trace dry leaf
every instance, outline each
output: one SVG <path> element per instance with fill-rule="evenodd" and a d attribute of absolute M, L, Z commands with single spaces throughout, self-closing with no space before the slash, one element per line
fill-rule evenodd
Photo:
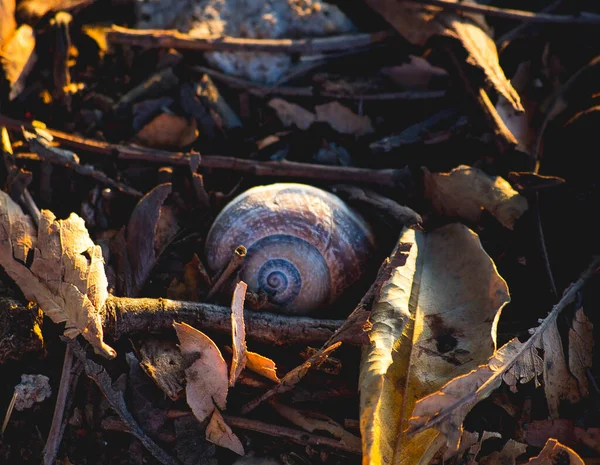
<path fill-rule="evenodd" d="M 0 51 L 15 32 L 16 28 L 15 14 L 16 4 L 15 0 L 0 0 Z"/>
<path fill-rule="evenodd" d="M 501 451 L 494 451 L 489 455 L 479 459 L 479 465 L 515 465 L 517 457 L 525 453 L 527 448 L 527 444 L 520 443 L 511 439 L 509 439 L 502 449 Z"/>
<path fill-rule="evenodd" d="M 198 421 L 204 421 L 215 409 L 215 404 L 219 409 L 225 410 L 228 387 L 227 365 L 215 343 L 203 333 L 184 323 L 173 323 L 180 343 L 180 348 L 184 361 L 185 372 L 187 381 L 186 390 L 187 401 Z"/>
<path fill-rule="evenodd" d="M 500 223 L 509 229 L 513 229 L 515 222 L 528 208 L 527 200 L 515 191 L 506 180 L 498 176 L 490 176 L 478 169 L 464 165 L 460 165 L 448 173 L 431 173 L 423 166 L 424 175 L 425 197 L 431 200 L 433 206 L 439 213 L 452 217 L 459 217 L 475 223 L 479 220 L 483 207 L 496 217 Z"/>
<path fill-rule="evenodd" d="M 188 119 L 182 116 L 165 113 L 161 113 L 144 126 L 136 135 L 134 139 L 135 142 L 148 147 L 167 149 L 177 149 L 185 147 L 193 143 L 199 135 L 195 118 Z"/>
<path fill-rule="evenodd" d="M 531 446 L 542 448 L 548 439 L 552 438 L 569 447 L 577 447 L 586 444 L 585 438 L 593 437 L 600 438 L 600 428 L 582 428 L 575 426 L 573 420 L 563 419 L 559 419 L 553 420 L 550 419 L 546 420 L 539 420 L 533 421 L 524 425 L 524 440 Z"/>
<path fill-rule="evenodd" d="M 460 446 L 458 451 L 459 453 L 464 449 L 468 449 L 468 456 L 470 459 L 467 463 L 467 465 L 478 465 L 476 460 L 479 453 L 480 452 L 484 442 L 489 439 L 495 438 L 499 438 L 503 437 L 497 432 L 483 431 L 479 440 L 477 433 L 470 433 L 465 430 L 461 437 Z M 447 460 L 451 455 L 443 457 Z M 473 438 L 473 434 L 474 434 L 475 438 Z"/>
<path fill-rule="evenodd" d="M 0 191 L 0 264 L 20 288 L 26 298 L 38 304 L 45 313 L 56 323 L 66 322 L 65 335 L 72 338 L 80 334 L 93 346 L 96 352 L 110 358 L 116 357 L 116 352 L 103 342 L 102 315 L 103 308 L 108 295 L 104 263 L 100 246 L 94 244 L 90 238 L 82 218 L 73 213 L 65 220 L 57 220 L 49 210 L 42 210 L 37 238 L 31 221 L 5 192 Z M 29 258 L 33 252 L 32 264 L 29 268 L 20 258 Z"/>
<path fill-rule="evenodd" d="M 569 362 L 569 370 L 577 380 L 579 391 L 584 398 L 589 395 L 589 390 L 587 373 L 587 369 L 592 367 L 593 348 L 594 346 L 593 325 L 584 313 L 583 308 L 579 308 L 575 314 L 569 333 L 569 350 L 568 354 Z"/>
<path fill-rule="evenodd" d="M 240 281 L 237 284 L 233 294 L 231 307 L 232 345 L 233 352 L 229 378 L 229 386 L 233 387 L 239 375 L 244 368 L 247 360 L 245 335 L 244 312 L 244 303 L 247 286 L 246 282 Z"/>
<path fill-rule="evenodd" d="M 376 11 L 402 35 L 410 42 L 423 47 L 432 36 L 443 36 L 457 40 L 467 52 L 467 62 L 482 71 L 486 78 L 499 94 L 505 97 L 517 111 L 523 111 L 518 94 L 506 77 L 499 63 L 497 50 L 494 42 L 490 36 L 491 31 L 483 16 L 464 12 L 458 13 L 416 3 L 404 2 L 398 2 L 394 0 L 366 0 L 367 4 Z M 469 3 L 476 3 L 472 0 L 464 0 Z"/>
<path fill-rule="evenodd" d="M 162 206 L 172 188 L 170 183 L 165 183 L 156 186 L 139 201 L 132 213 L 127 226 L 127 243 L 128 261 L 132 271 L 131 288 L 127 290 L 126 295 L 130 297 L 136 297 L 139 293 L 153 268 L 159 255 L 156 246 L 164 248 L 164 244 L 156 244 L 159 221 L 162 213 Z"/>
<path fill-rule="evenodd" d="M 257 353 L 247 351 L 246 353 L 247 359 L 246 364 L 246 368 L 256 373 L 277 383 L 281 382 L 277 375 L 275 362 L 272 360 Z"/>
<path fill-rule="evenodd" d="M 430 90 L 430 85 L 433 80 L 448 77 L 447 71 L 441 68 L 432 65 L 424 58 L 417 56 L 409 55 L 409 62 L 394 66 L 382 68 L 380 72 L 389 78 L 395 84 L 405 89 L 418 90 Z"/>
<path fill-rule="evenodd" d="M 3 47 L 0 53 L 0 63 L 10 87 L 9 96 L 9 100 L 15 99 L 23 90 L 25 86 L 25 81 L 37 61 L 37 56 L 35 52 L 35 46 L 36 42 L 34 32 L 30 25 L 22 24 Z"/>
<path fill-rule="evenodd" d="M 344 429 L 341 425 L 330 418 L 324 415 L 319 414 L 315 412 L 305 412 L 272 400 L 270 404 L 279 414 L 294 424 L 309 432 L 321 431 L 325 431 L 329 433 L 334 437 L 340 439 L 340 442 L 350 447 L 353 447 L 357 452 L 361 450 L 361 442 L 360 438 L 355 436 Z"/>
<path fill-rule="evenodd" d="M 144 371 L 168 397 L 174 400 L 178 399 L 184 388 L 185 375 L 183 365 L 183 358 L 179 349 L 171 339 L 160 338 L 153 336 L 143 341 L 139 348 L 140 366 Z"/>
<path fill-rule="evenodd" d="M 444 383 L 459 373 L 467 373 L 487 359 L 494 352 L 496 324 L 501 309 L 510 300 L 506 283 L 498 274 L 492 261 L 483 249 L 476 234 L 463 225 L 451 224 L 427 234 L 405 229 L 396 248 L 405 255 L 405 264 L 396 268 L 391 277 L 383 286 L 378 301 L 373 307 L 370 320 L 372 328 L 369 334 L 370 344 L 363 348 L 359 377 L 361 431 L 363 439 L 363 464 L 413 464 L 426 463 L 445 441 L 434 431 L 424 431 L 409 439 L 404 432 L 415 401 L 441 388 Z"/>
<path fill-rule="evenodd" d="M 315 114 L 296 104 L 291 103 L 279 98 L 269 100 L 268 105 L 276 111 L 279 118 L 285 127 L 295 125 L 302 130 L 306 130 L 315 122 L 316 118 Z"/>
<path fill-rule="evenodd" d="M 543 376 L 544 382 L 544 389 L 550 417 L 554 419 L 559 418 L 559 407 L 562 402 L 567 402 L 573 404 L 581 401 L 581 395 L 577 381 L 569 371 L 567 365 L 564 355 L 562 341 L 556 323 L 549 326 L 542 336 L 542 345 L 544 352 Z"/>
<path fill-rule="evenodd" d="M 540 453 L 537 457 L 534 457 L 529 460 L 528 465 L 554 465 L 559 463 L 562 465 L 584 465 L 584 461 L 571 449 L 563 445 L 554 439 L 549 439 Z"/>
<path fill-rule="evenodd" d="M 211 442 L 219 446 L 227 448 L 242 456 L 245 454 L 243 446 L 238 437 L 233 433 L 231 429 L 226 423 L 219 411 L 216 408 L 206 429 L 206 439 Z"/>
<path fill-rule="evenodd" d="M 360 136 L 374 132 L 369 116 L 359 116 L 347 107 L 335 101 L 329 103 L 315 106 L 316 117 L 316 121 L 328 123 L 334 130 L 343 134 L 350 134 Z"/>

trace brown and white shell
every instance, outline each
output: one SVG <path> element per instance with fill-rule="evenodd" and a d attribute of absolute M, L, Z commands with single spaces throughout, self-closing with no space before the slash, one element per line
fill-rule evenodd
<path fill-rule="evenodd" d="M 228 203 L 215 220 L 207 236 L 205 252 L 208 267 L 215 272 L 221 270 L 231 258 L 235 248 L 243 244 L 248 250 L 238 278 L 247 283 L 249 289 L 255 292 L 262 290 L 270 297 L 270 301 L 287 313 L 307 314 L 327 306 L 361 278 L 371 253 L 374 249 L 374 239 L 371 229 L 361 216 L 352 210 L 335 195 L 310 185 L 290 183 L 278 183 L 249 189 Z"/>

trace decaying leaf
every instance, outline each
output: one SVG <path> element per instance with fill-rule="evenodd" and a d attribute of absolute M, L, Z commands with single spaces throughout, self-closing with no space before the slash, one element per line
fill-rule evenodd
<path fill-rule="evenodd" d="M 359 451 L 361 450 L 361 442 L 360 438 L 355 436 L 346 430 L 341 425 L 325 415 L 320 414 L 316 412 L 307 412 L 299 410 L 276 401 L 271 401 L 270 404 L 279 414 L 294 424 L 309 432 L 322 431 L 326 431 L 336 438 L 340 439 L 340 442 Z"/>
<path fill-rule="evenodd" d="M 240 440 L 232 431 L 223 418 L 218 409 L 215 409 L 206 430 L 206 439 L 211 442 L 219 446 L 227 448 L 242 456 L 245 454 L 243 446 Z"/>
<path fill-rule="evenodd" d="M 139 131 L 135 137 L 134 141 L 142 145 L 155 148 L 172 149 L 181 148 L 192 144 L 199 135 L 195 118 L 188 119 L 182 116 L 166 113 L 162 113 L 154 118 Z"/>
<path fill-rule="evenodd" d="M 51 211 L 42 210 L 37 236 L 31 221 L 6 193 L 0 191 L 0 264 L 20 288 L 27 299 L 37 303 L 52 320 L 57 323 L 66 322 L 65 335 L 72 338 L 80 334 L 90 342 L 96 352 L 110 358 L 116 357 L 116 352 L 103 342 L 102 310 L 108 296 L 106 275 L 100 246 L 94 244 L 90 238 L 83 220 L 73 212 L 67 220 L 57 220 Z M 33 252 L 33 260 L 30 267 L 26 266 L 24 258 L 28 259 Z"/>
<path fill-rule="evenodd" d="M 595 436 L 597 444 L 600 437 L 600 428 L 583 428 L 575 426 L 574 420 L 564 419 L 546 420 L 537 420 L 524 424 L 524 440 L 531 446 L 542 448 L 550 438 L 555 439 L 564 445 L 571 448 L 579 447 L 583 445 L 590 446 L 588 439 Z M 600 447 L 593 447 L 597 451 Z"/>
<path fill-rule="evenodd" d="M 37 60 L 37 56 L 35 52 L 35 33 L 31 26 L 26 24 L 22 24 L 2 48 L 0 52 L 0 63 L 4 72 L 5 77 L 10 86 L 9 99 L 13 100 L 22 92 L 25 86 L 25 80 L 33 68 Z"/>
<path fill-rule="evenodd" d="M 486 78 L 499 94 L 506 98 L 516 110 L 523 111 L 519 96 L 505 75 L 499 63 L 497 50 L 494 42 L 491 37 L 491 31 L 483 16 L 469 13 L 458 13 L 416 3 L 404 2 L 398 2 L 394 0 L 367 0 L 367 4 L 376 11 L 402 35 L 409 41 L 415 45 L 424 46 L 432 36 L 444 36 L 458 41 L 467 52 L 467 62 L 482 71 Z M 464 0 L 470 3 L 476 3 L 472 0 Z"/>
<path fill-rule="evenodd" d="M 498 274 L 492 261 L 483 249 L 476 234 L 463 225 L 451 224 L 426 234 L 410 230 L 404 230 L 397 247 L 405 257 L 405 262 L 394 270 L 392 276 L 383 286 L 378 300 L 373 307 L 370 319 L 372 326 L 369 336 L 370 342 L 363 350 L 359 377 L 361 430 L 363 441 L 363 464 L 411 464 L 426 463 L 444 442 L 435 431 L 424 431 L 409 439 L 404 431 L 416 400 L 439 389 L 448 380 L 460 373 L 468 373 L 494 352 L 496 325 L 502 307 L 510 300 L 506 283 Z"/>
<path fill-rule="evenodd" d="M 356 114 L 349 108 L 335 101 L 320 105 L 315 106 L 316 120 L 320 122 L 324 122 L 328 124 L 335 130 L 343 134 L 350 134 L 360 136 L 372 133 L 374 130 L 369 116 L 365 115 L 361 116 Z"/>
<path fill-rule="evenodd" d="M 180 351 L 175 342 L 170 339 L 153 336 L 143 341 L 139 348 L 140 366 L 144 371 L 158 386 L 167 396 L 173 400 L 177 400 L 184 389 L 185 380 L 185 376 L 183 364 L 183 358 Z"/>
<path fill-rule="evenodd" d="M 560 463 L 562 465 L 584 465 L 584 462 L 575 451 L 563 445 L 554 439 L 549 439 L 538 456 L 534 457 L 529 460 L 528 465 L 552 465 Z"/>
<path fill-rule="evenodd" d="M 506 180 L 500 177 L 490 176 L 478 169 L 464 165 L 460 165 L 448 173 L 431 173 L 423 167 L 424 175 L 425 197 L 430 199 L 434 208 L 440 213 L 452 217 L 459 217 L 475 223 L 480 217 L 482 209 L 486 209 L 497 218 L 499 222 L 507 228 L 513 229 L 515 222 L 528 208 L 527 200 L 515 191 Z"/>
<path fill-rule="evenodd" d="M 589 386 L 587 373 L 587 369 L 591 368 L 592 364 L 594 342 L 593 329 L 593 325 L 584 313 L 583 308 L 579 308 L 575 314 L 572 325 L 569 331 L 569 348 L 568 352 L 569 364 L 569 369 L 577 381 L 579 391 L 584 398 L 589 394 Z"/>
<path fill-rule="evenodd" d="M 527 444 L 520 443 L 512 439 L 509 439 L 500 451 L 494 451 L 489 455 L 479 459 L 479 465 L 515 465 L 517 457 L 525 453 L 527 448 Z"/>
<path fill-rule="evenodd" d="M 498 432 L 483 431 L 480 437 L 478 433 L 472 433 L 464 431 L 461 437 L 459 450 L 458 451 L 459 455 L 463 450 L 467 450 L 467 456 L 468 460 L 467 465 L 477 465 L 477 457 L 483 445 L 483 443 L 489 439 L 496 438 L 501 438 L 501 436 Z M 443 458 L 447 459 L 451 457 L 451 453 Z"/>
<path fill-rule="evenodd" d="M 246 364 L 246 368 L 252 371 L 277 383 L 281 382 L 277 375 L 275 362 L 272 360 L 257 353 L 248 351 L 246 353 L 247 359 Z"/>
<path fill-rule="evenodd" d="M 276 111 L 279 118 L 284 126 L 288 127 L 294 125 L 302 130 L 306 130 L 315 122 L 316 118 L 315 114 L 296 104 L 291 103 L 279 98 L 269 100 L 268 105 Z"/>
<path fill-rule="evenodd" d="M 180 349 L 184 359 L 184 364 L 187 382 L 186 389 L 187 402 L 198 421 L 204 421 L 214 411 L 216 406 L 220 409 L 225 410 L 228 387 L 228 380 L 227 365 L 215 343 L 203 333 L 184 323 L 173 323 L 180 343 Z"/>
<path fill-rule="evenodd" d="M 239 375 L 245 367 L 247 359 L 246 343 L 245 339 L 244 306 L 245 295 L 247 288 L 247 284 L 241 280 L 237 284 L 233 294 L 231 307 L 232 311 L 231 317 L 232 335 L 232 347 L 233 351 L 229 379 L 229 386 L 233 387 Z"/>

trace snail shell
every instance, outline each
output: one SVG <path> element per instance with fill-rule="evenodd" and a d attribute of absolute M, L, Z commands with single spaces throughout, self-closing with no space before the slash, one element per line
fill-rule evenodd
<path fill-rule="evenodd" d="M 247 283 L 249 289 L 255 292 L 262 290 L 270 296 L 270 301 L 287 313 L 306 314 L 330 304 L 363 275 L 370 254 L 374 249 L 374 239 L 371 229 L 364 220 L 335 195 L 312 186 L 292 183 L 279 183 L 251 188 L 234 199 L 220 212 L 209 231 L 206 242 L 206 254 L 207 264 L 214 272 L 223 269 L 231 258 L 235 248 L 243 244 L 248 250 L 238 278 Z"/>

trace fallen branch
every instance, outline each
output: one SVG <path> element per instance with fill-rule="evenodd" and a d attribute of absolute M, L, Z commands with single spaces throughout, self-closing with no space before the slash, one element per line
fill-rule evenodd
<path fill-rule="evenodd" d="M 362 47 L 384 41 L 396 35 L 395 31 L 391 30 L 380 31 L 373 33 L 342 35 L 324 38 L 302 39 L 257 39 L 226 37 L 221 36 L 213 37 L 194 37 L 176 30 L 137 30 L 113 25 L 106 35 L 107 41 L 112 44 L 120 44 L 156 48 L 173 48 L 183 50 L 224 51 L 240 51 L 282 53 L 301 53 L 305 54 L 329 52 L 347 50 L 351 48 Z"/>
<path fill-rule="evenodd" d="M 552 24 L 581 25 L 596 25 L 600 24 L 600 15 L 583 12 L 578 15 L 557 15 L 545 13 L 501 8 L 474 3 L 458 2 L 451 0 L 404 0 L 413 3 L 440 7 L 444 9 L 472 13 L 524 22 L 528 22 Z"/>
<path fill-rule="evenodd" d="M 446 90 L 432 91 L 411 91 L 389 92 L 370 94 L 361 94 L 339 93 L 323 91 L 310 87 L 272 86 L 261 85 L 245 79 L 225 74 L 203 66 L 192 66 L 194 71 L 210 75 L 210 76 L 235 88 L 242 89 L 258 97 L 263 98 L 279 95 L 282 96 L 305 97 L 319 97 L 330 98 L 340 100 L 377 101 L 384 101 L 401 100 L 405 101 L 420 100 L 429 100 L 443 98 L 446 94 Z"/>
<path fill-rule="evenodd" d="M 85 138 L 57 130 L 45 129 L 58 142 L 74 149 L 118 158 L 124 160 L 140 160 L 163 164 L 190 165 L 213 169 L 223 169 L 252 174 L 256 176 L 268 176 L 302 178 L 309 180 L 336 183 L 354 183 L 362 185 L 375 185 L 386 188 L 404 189 L 405 185 L 411 181 L 411 175 L 409 169 L 375 169 L 322 165 L 283 161 L 274 161 L 264 162 L 224 156 L 212 155 L 202 155 L 192 152 L 172 152 L 152 149 L 131 145 L 113 144 L 92 139 Z M 0 124 L 12 130 L 21 131 L 21 127 L 32 130 L 33 126 L 29 123 L 13 119 L 0 114 Z"/>

